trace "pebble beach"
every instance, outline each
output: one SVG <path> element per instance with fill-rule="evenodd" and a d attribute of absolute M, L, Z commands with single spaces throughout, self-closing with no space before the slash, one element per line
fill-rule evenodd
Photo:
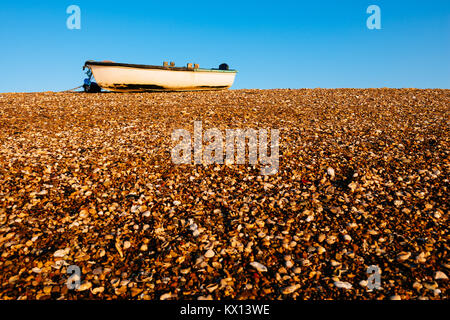
<path fill-rule="evenodd" d="M 201 92 L 109 93 L 0 93 L 0 299 L 122 299 L 169 300 L 252 299 L 278 300 L 342 299 L 441 300 L 449 298 L 450 255 L 449 250 L 450 89 L 298 89 L 252 90 Z M 192 133 L 194 121 L 201 120 L 204 129 L 264 128 L 279 129 L 279 171 L 272 175 L 261 175 L 259 165 L 200 164 L 174 164 L 171 158 L 173 129 L 185 129 Z M 80 284 L 75 290 L 68 287 L 70 265 L 81 269 Z M 369 289 L 369 266 L 376 266 L 379 271 L 380 287 Z"/>

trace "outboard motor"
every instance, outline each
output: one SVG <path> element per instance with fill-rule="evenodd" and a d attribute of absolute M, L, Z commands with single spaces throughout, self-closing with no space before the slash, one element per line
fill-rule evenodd
<path fill-rule="evenodd" d="M 229 68 L 228 64 L 224 63 L 223 63 L 219 66 L 219 70 L 229 70 Z"/>
<path fill-rule="evenodd" d="M 83 87 L 85 92 L 88 93 L 97 93 L 101 92 L 101 87 L 95 82 L 91 82 L 92 77 L 92 73 L 90 69 L 89 68 L 86 72 L 86 73 L 89 78 L 84 79 L 84 82 Z M 84 67 L 83 68 L 84 70 Z"/>
<path fill-rule="evenodd" d="M 101 87 L 95 82 L 91 82 L 90 79 L 85 79 L 84 82 L 83 87 L 85 92 L 88 93 L 97 93 L 101 92 Z"/>

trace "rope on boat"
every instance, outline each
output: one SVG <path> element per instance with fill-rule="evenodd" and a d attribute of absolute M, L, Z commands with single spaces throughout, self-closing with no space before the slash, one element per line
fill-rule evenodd
<path fill-rule="evenodd" d="M 82 86 L 83 85 L 79 86 L 75 88 L 73 88 L 68 90 L 60 91 L 61 93 L 64 92 L 74 92 L 74 90 L 84 87 Z"/>

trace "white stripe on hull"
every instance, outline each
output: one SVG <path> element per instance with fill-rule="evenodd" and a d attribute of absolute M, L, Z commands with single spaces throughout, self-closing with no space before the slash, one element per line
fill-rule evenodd
<path fill-rule="evenodd" d="M 99 86 L 106 90 L 123 92 L 134 91 L 154 91 L 165 90 L 172 91 L 195 90 L 216 90 L 227 89 L 231 87 L 236 76 L 236 72 L 225 72 L 203 69 L 195 69 L 191 71 L 140 68 L 116 66 L 88 65 L 91 69 L 95 79 Z"/>

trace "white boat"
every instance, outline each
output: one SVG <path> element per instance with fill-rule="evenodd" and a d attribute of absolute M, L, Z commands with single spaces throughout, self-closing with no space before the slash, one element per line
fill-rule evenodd
<path fill-rule="evenodd" d="M 166 62 L 161 66 L 135 64 L 121 63 L 117 63 L 109 61 L 86 61 L 83 69 L 88 68 L 89 79 L 85 80 L 84 90 L 90 92 L 100 91 L 101 88 L 110 91 L 123 92 L 164 91 L 186 91 L 209 90 L 221 90 L 230 88 L 234 81 L 237 71 L 235 70 L 230 70 L 226 64 L 221 64 L 218 69 L 205 69 L 201 68 L 197 65 L 188 64 L 187 67 L 176 67 L 172 61 L 170 65 Z M 90 82 L 92 75 L 100 88 L 96 86 L 94 82 Z"/>

